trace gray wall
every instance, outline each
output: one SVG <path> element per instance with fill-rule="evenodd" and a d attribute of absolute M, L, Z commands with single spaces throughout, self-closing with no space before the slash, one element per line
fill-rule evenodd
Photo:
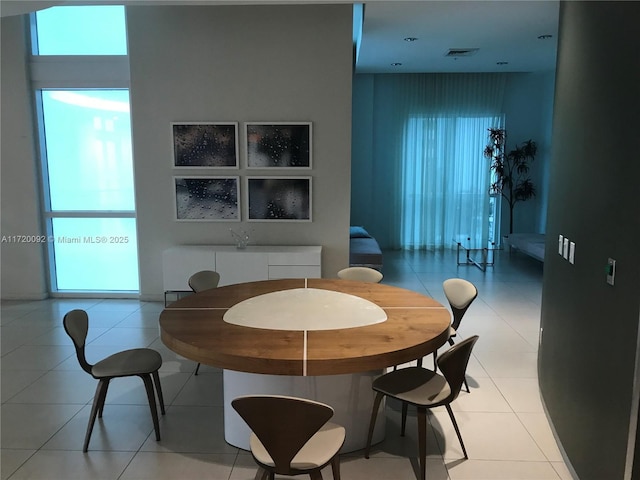
<path fill-rule="evenodd" d="M 640 173 L 637 151 L 640 103 L 640 65 L 638 61 L 640 38 L 637 34 L 637 21 L 640 16 L 640 2 L 562 2 L 552 143 L 552 156 L 541 325 L 544 329 L 539 354 L 539 375 L 541 391 L 552 423 L 570 461 L 581 480 L 623 479 L 628 439 L 637 418 L 631 420 L 632 397 L 639 319 L 640 252 L 636 235 L 640 228 L 640 205 L 637 186 Z M 570 264 L 557 254 L 557 237 L 561 233 L 576 243 L 576 265 Z M 609 256 L 617 260 L 615 287 L 605 282 L 605 267 Z"/>
<path fill-rule="evenodd" d="M 5 239 L 0 246 L 2 298 L 40 299 L 48 296 L 43 258 L 45 243 L 14 243 L 10 241 L 16 235 L 40 235 L 42 226 L 39 215 L 39 195 L 36 180 L 37 174 L 32 117 L 31 97 L 28 85 L 27 68 L 28 53 L 26 48 L 24 23 L 26 16 L 2 17 L 1 24 L 1 153 L 0 197 L 1 211 L 0 233 Z"/>
<path fill-rule="evenodd" d="M 332 276 L 348 264 L 348 233 L 350 200 L 352 33 L 352 9 L 350 5 L 308 5 L 300 6 L 134 7 L 127 8 L 131 79 L 132 125 L 134 133 L 141 294 L 143 299 L 162 292 L 161 258 L 163 249 L 178 244 L 233 244 L 229 229 L 251 229 L 252 243 L 270 245 L 323 245 L 323 276 Z M 286 174 L 313 175 L 313 223 L 178 223 L 173 220 L 172 168 L 170 126 L 171 121 L 239 121 L 242 133 L 242 123 L 252 121 L 313 121 L 313 169 Z M 278 173 L 244 169 L 244 149 L 241 142 L 241 169 L 233 173 L 241 176 Z"/>

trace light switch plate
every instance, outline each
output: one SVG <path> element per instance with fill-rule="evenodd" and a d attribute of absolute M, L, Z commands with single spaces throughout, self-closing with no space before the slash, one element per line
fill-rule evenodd
<path fill-rule="evenodd" d="M 610 285 L 614 285 L 615 279 L 616 262 L 614 259 L 610 258 L 608 259 L 607 270 L 607 275 L 606 279 L 608 284 Z"/>
<path fill-rule="evenodd" d="M 569 247 L 569 262 L 572 264 L 576 263 L 575 262 L 575 242 L 570 242 Z"/>
<path fill-rule="evenodd" d="M 563 254 L 563 242 L 564 238 L 562 234 L 560 234 L 558 240 L 558 254 L 561 255 Z"/>

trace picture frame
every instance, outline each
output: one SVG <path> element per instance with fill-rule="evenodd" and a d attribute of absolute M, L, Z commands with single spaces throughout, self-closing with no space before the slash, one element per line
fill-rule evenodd
<path fill-rule="evenodd" d="M 246 177 L 246 213 L 245 217 L 248 222 L 312 222 L 312 176 L 291 176 L 283 177 L 261 176 Z"/>
<path fill-rule="evenodd" d="M 312 122 L 251 122 L 245 124 L 245 128 L 247 169 L 264 169 L 279 168 L 312 169 Z"/>
<path fill-rule="evenodd" d="M 237 222 L 241 220 L 240 186 L 239 176 L 174 176 L 173 181 L 175 216 L 176 221 L 204 221 Z"/>
<path fill-rule="evenodd" d="M 238 134 L 238 122 L 172 122 L 171 126 L 173 151 L 173 168 L 239 168 L 238 153 L 239 149 Z"/>

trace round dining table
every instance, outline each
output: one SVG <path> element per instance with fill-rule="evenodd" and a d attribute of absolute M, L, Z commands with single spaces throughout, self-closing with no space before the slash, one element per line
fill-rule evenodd
<path fill-rule="evenodd" d="M 423 294 L 394 286 L 337 279 L 300 278 L 250 282 L 215 288 L 185 297 L 167 306 L 160 315 L 160 333 L 162 342 L 172 351 L 191 360 L 223 369 L 225 439 L 229 444 L 248 450 L 249 428 L 229 405 L 235 397 L 251 394 L 272 394 L 300 396 L 327 403 L 335 409 L 333 421 L 345 426 L 347 433 L 342 452 L 364 448 L 373 401 L 372 381 L 388 367 L 403 364 L 432 353 L 445 343 L 449 335 L 450 313 L 442 304 Z M 383 408 L 372 440 L 381 441 L 384 436 Z"/>

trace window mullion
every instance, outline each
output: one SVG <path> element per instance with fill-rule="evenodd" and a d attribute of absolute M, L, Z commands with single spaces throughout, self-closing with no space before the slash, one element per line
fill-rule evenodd
<path fill-rule="evenodd" d="M 108 211 L 104 210 L 86 211 L 76 211 L 70 210 L 68 211 L 65 210 L 61 211 L 48 211 L 43 214 L 47 218 L 136 218 L 136 212 L 128 210 L 126 211 Z"/>

